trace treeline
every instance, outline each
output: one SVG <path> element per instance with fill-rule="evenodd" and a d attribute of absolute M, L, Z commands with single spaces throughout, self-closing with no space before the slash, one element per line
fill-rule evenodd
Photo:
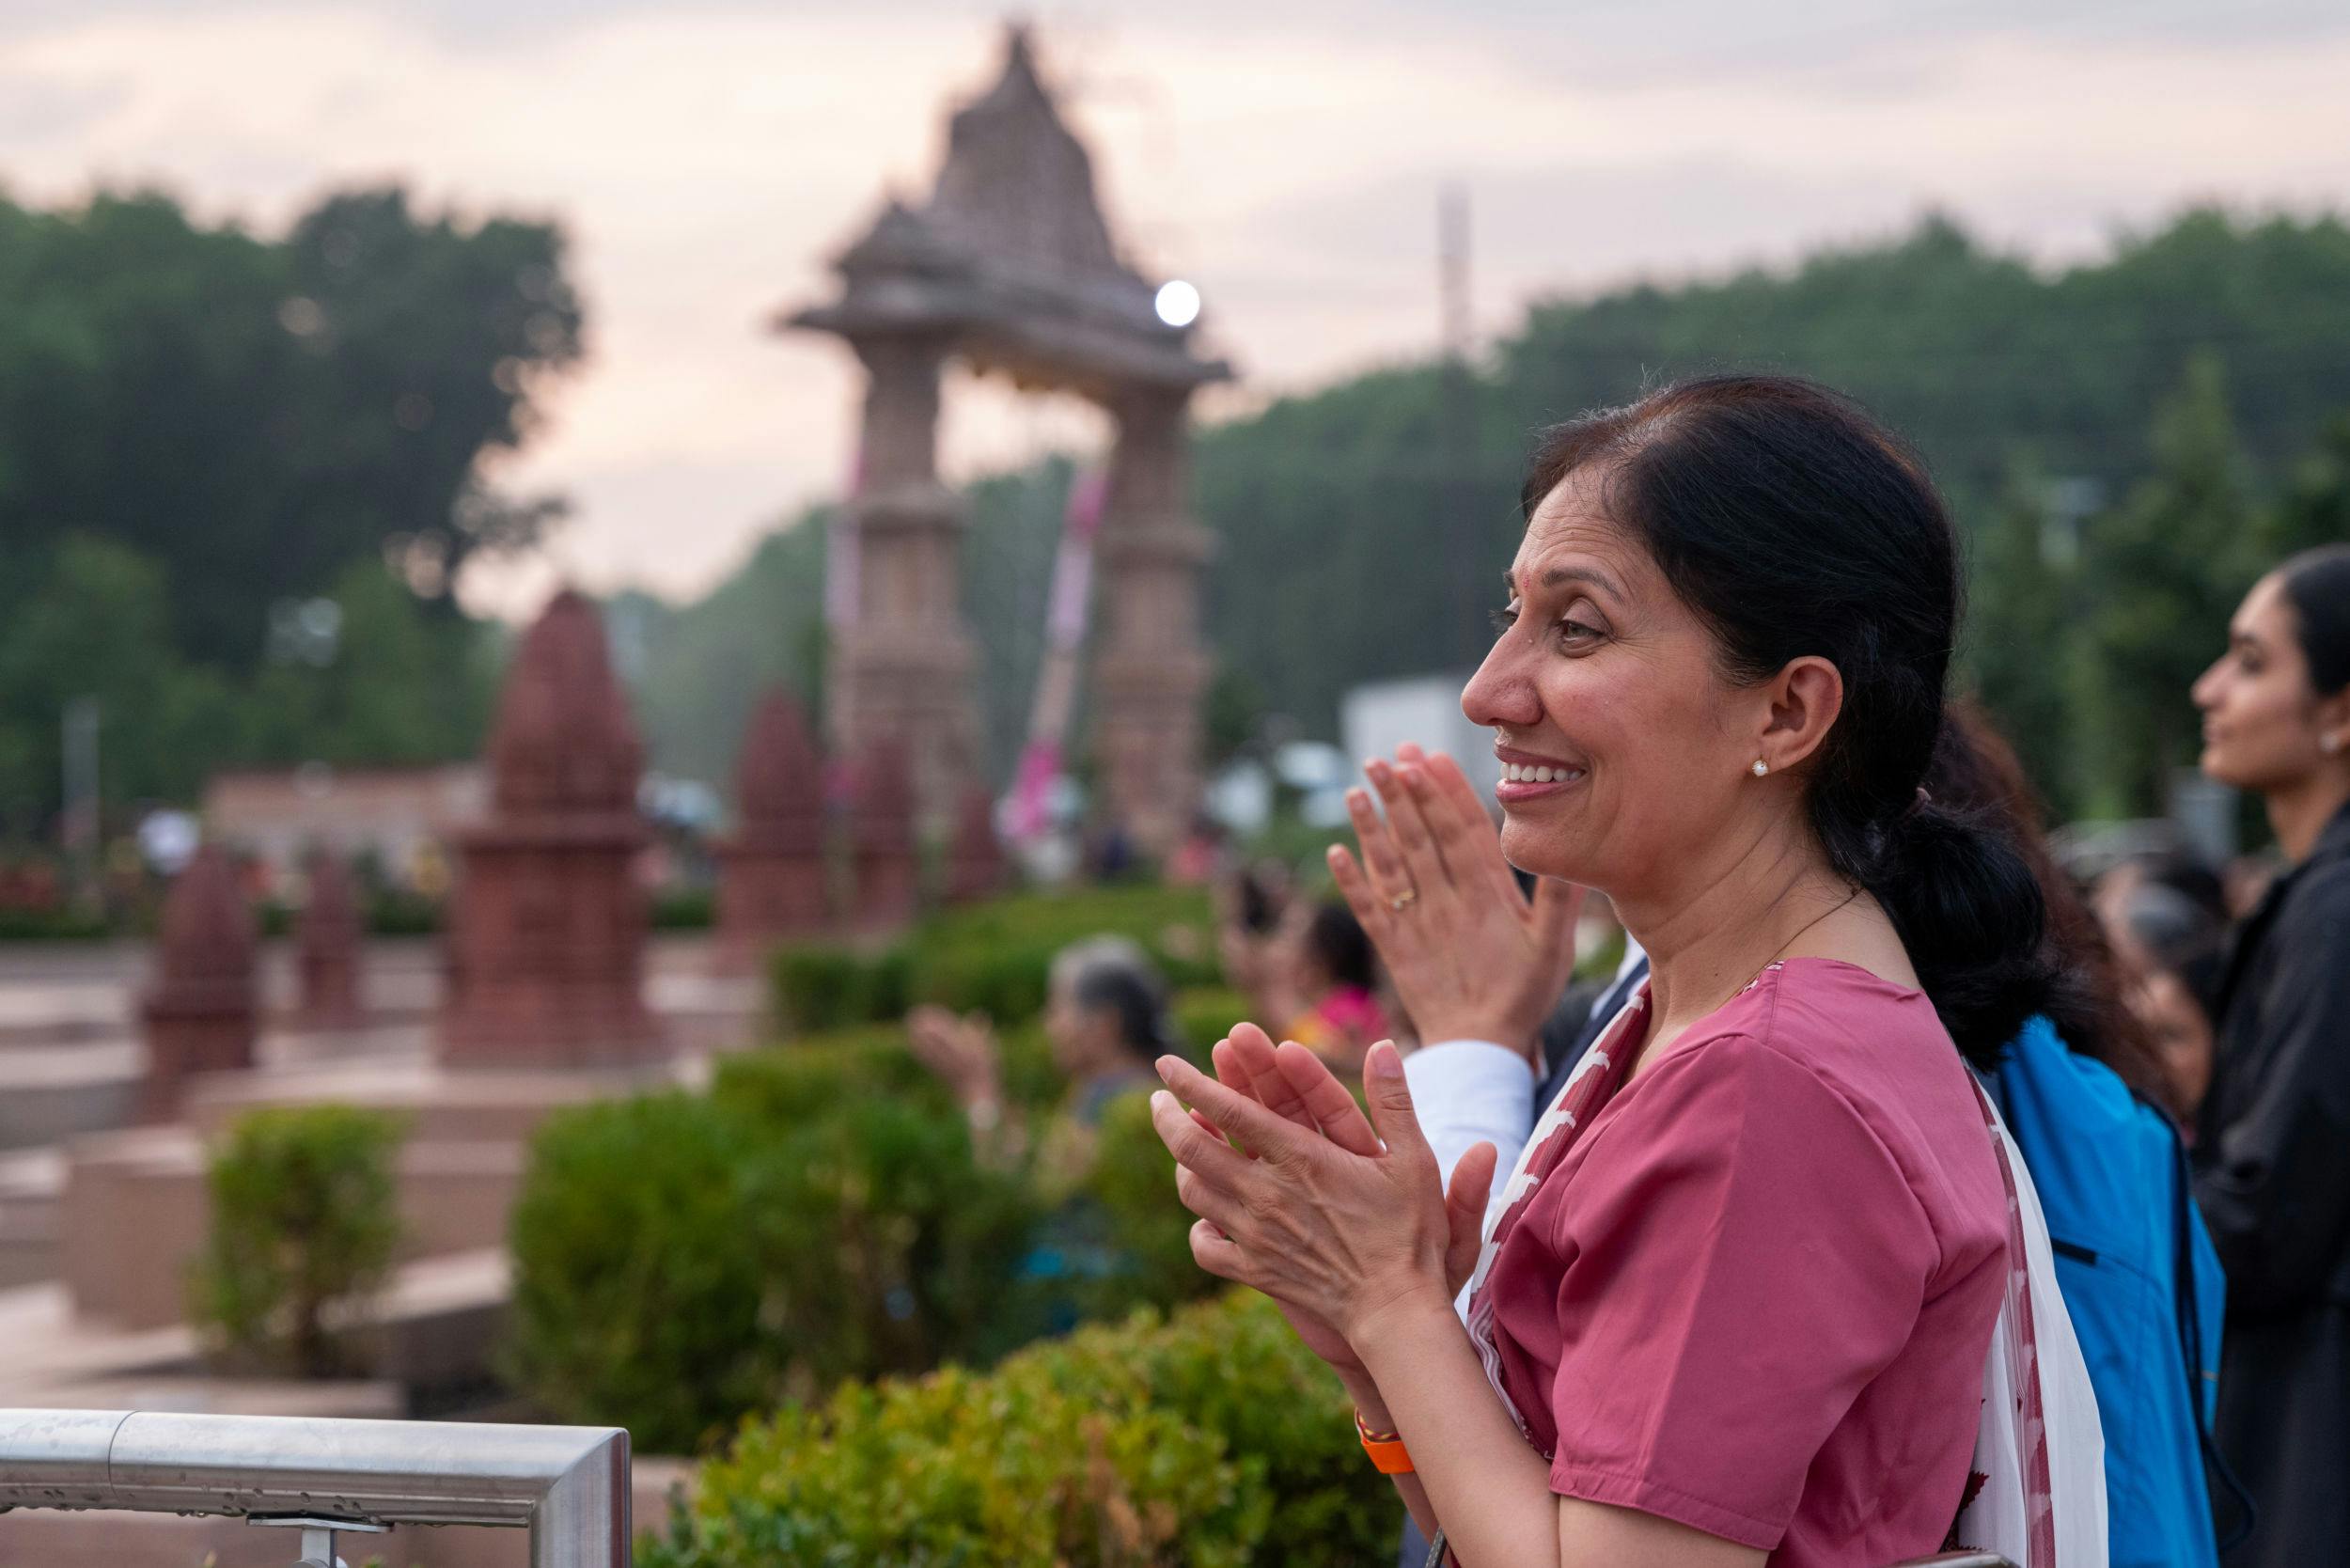
<path fill-rule="evenodd" d="M 555 499 L 501 496 L 478 479 L 482 454 L 520 445 L 533 427 L 538 391 L 579 358 L 581 313 L 563 274 L 562 236 L 548 224 L 421 213 L 390 188 L 331 196 L 277 238 L 197 224 L 164 196 L 103 196 L 66 212 L 36 212 L 0 200 L 0 842 L 50 838 L 60 801 L 60 722 L 70 705 L 98 714 L 107 801 L 192 801 L 215 768 L 242 763 L 421 761 L 470 753 L 478 741 L 502 640 L 462 615 L 446 590 L 475 554 L 529 547 L 562 510 Z"/>
<path fill-rule="evenodd" d="M 2169 768 L 2191 760 L 2195 731 L 2185 685 L 2219 647 L 2228 610 L 2259 566 L 2294 544 L 2345 536 L 2350 456 L 2350 229 L 2335 217 L 2251 219 L 2199 210 L 2091 263 L 2051 273 L 1985 248 L 1939 217 L 1891 243 L 1818 255 L 1793 269 L 1534 304 L 1521 326 L 1475 366 L 1402 365 L 1352 379 L 1200 433 L 1197 508 L 1221 546 L 1209 579 L 1208 631 L 1221 671 L 1212 727 L 1228 748 L 1277 713 L 1287 730 L 1335 738 L 1339 698 L 1360 682 L 1473 665 L 1486 646 L 1485 611 L 1517 537 L 1516 486 L 1532 431 L 1690 372 L 1762 368 L 1810 375 L 1853 393 L 1916 441 L 1952 499 L 1973 544 L 1973 619 L 1966 672 L 2016 735 L 2042 784 L 2068 815 L 2157 809 Z M 722 778 L 755 671 L 815 691 L 822 543 L 813 517 L 774 536 L 741 576 L 697 606 L 660 617 L 679 657 L 647 667 L 657 754 L 685 770 Z M 1034 673 L 1051 551 L 1070 469 L 1058 462 L 976 487 L 964 605 L 987 651 L 984 696 L 997 769 L 1009 767 Z M 678 698 L 722 690 L 723 701 L 697 706 Z"/>

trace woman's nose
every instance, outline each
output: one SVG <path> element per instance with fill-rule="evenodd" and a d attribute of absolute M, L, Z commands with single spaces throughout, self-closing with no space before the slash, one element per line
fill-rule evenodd
<path fill-rule="evenodd" d="M 2207 710 L 2217 706 L 2222 682 L 2222 669 L 2226 661 L 2224 657 L 2217 661 L 2197 678 L 2190 690 L 2191 700 L 2201 709 Z"/>
<path fill-rule="evenodd" d="M 1496 643 L 1464 690 L 1461 705 L 1465 715 L 1474 723 L 1485 728 L 1528 728 L 1540 719 L 1540 704 L 1531 682 L 1514 666 L 1510 636 L 1506 632 Z"/>

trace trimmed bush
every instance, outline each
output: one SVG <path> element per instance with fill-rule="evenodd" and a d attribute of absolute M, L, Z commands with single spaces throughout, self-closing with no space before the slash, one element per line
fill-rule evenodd
<path fill-rule="evenodd" d="M 1226 1037 L 1235 1023 L 1247 1019 L 1276 1028 L 1279 1025 L 1263 1019 L 1250 1019 L 1251 1008 L 1241 992 L 1220 986 L 1194 986 L 1175 996 L 1173 1009 L 1177 1029 L 1196 1060 L 1205 1066 L 1210 1049 L 1217 1041 Z"/>
<path fill-rule="evenodd" d="M 779 949 L 770 965 L 774 1013 L 786 1031 L 798 1036 L 899 1018 L 913 1002 L 933 1002 L 963 1011 L 982 1008 L 1003 1027 L 1034 1017 L 1043 1005 L 1051 960 L 1063 947 L 1087 936 L 1108 933 L 1129 936 L 1146 949 L 1176 986 L 1210 983 L 1216 978 L 1210 902 L 1201 889 L 1136 886 L 1016 896 L 947 913 L 925 923 L 901 942 L 876 952 L 817 943 Z"/>
<path fill-rule="evenodd" d="M 1088 1319 L 1115 1319 L 1138 1307 L 1169 1308 L 1214 1293 L 1223 1282 L 1200 1269 L 1190 1252 L 1189 1235 L 1194 1216 L 1182 1204 L 1176 1193 L 1174 1161 L 1152 1124 L 1148 1093 L 1124 1094 L 1106 1107 L 1095 1136 L 1092 1166 L 1081 1189 L 1080 1206 L 1089 1208 L 1117 1262 L 1112 1270 L 1086 1283 L 1079 1293 L 1078 1308 Z"/>
<path fill-rule="evenodd" d="M 592 1105 L 556 1114 L 538 1134 L 509 1226 L 515 1280 L 507 1372 L 560 1419 L 626 1425 L 646 1452 L 690 1452 L 776 1392 L 779 1348 L 760 1320 L 769 1262 L 755 1228 L 746 1185 L 760 1151 L 747 1121 L 704 1098 L 679 1093 Z"/>
<path fill-rule="evenodd" d="M 336 1345 L 330 1318 L 357 1305 L 386 1276 L 400 1239 L 392 1165 L 403 1128 L 397 1118 L 343 1105 L 258 1108 L 238 1119 L 212 1154 L 208 1176 L 212 1225 L 189 1288 L 191 1314 L 242 1357 L 286 1362 L 301 1376 L 325 1376 L 347 1369 Z"/>
<path fill-rule="evenodd" d="M 984 1376 L 949 1370 L 915 1382 L 845 1387 L 822 1406 L 790 1411 L 745 1427 L 729 1453 L 704 1468 L 695 1503 L 673 1517 L 670 1539 L 641 1554 L 647 1568 L 792 1568 L 885 1562 L 913 1568 L 1128 1568 L 1260 1562 L 1311 1568 L 1383 1560 L 1392 1550 L 1401 1513 L 1388 1483 L 1362 1460 L 1342 1390 L 1261 1298 L 1247 1294 L 1190 1309 L 1164 1325 L 1147 1316 L 1025 1351 Z"/>
<path fill-rule="evenodd" d="M 1020 1278 L 1037 1211 L 1020 1176 L 979 1165 L 963 1117 L 899 1045 L 841 1041 L 729 1059 L 709 1097 L 677 1094 L 579 1107 L 553 1117 L 538 1136 L 511 1225 L 516 1278 L 510 1372 L 562 1418 L 629 1425 L 647 1451 L 693 1451 L 748 1410 L 821 1396 L 844 1377 L 928 1369 L 946 1359 L 985 1360 L 1034 1335 L 1043 1324 L 1038 1293 Z"/>

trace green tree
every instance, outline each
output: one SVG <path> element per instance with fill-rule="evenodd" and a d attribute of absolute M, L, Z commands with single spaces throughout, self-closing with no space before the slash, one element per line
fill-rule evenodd
<path fill-rule="evenodd" d="M 2044 799 L 2060 806 L 2069 800 L 2074 752 L 2073 720 L 2060 670 L 2071 635 L 2072 571 L 2046 480 L 2029 465 L 2018 465 L 1977 537 L 1970 565 L 1968 616 L 1965 635 L 1965 664 L 1976 694 L 2019 752 Z"/>
<path fill-rule="evenodd" d="M 2350 409 L 2335 415 L 2327 423 L 2316 447 L 2295 466 L 2282 496 L 2269 513 L 2263 535 L 2265 566 L 2295 553 L 2322 545 L 2350 541 Z"/>
<path fill-rule="evenodd" d="M 2084 539 L 2084 712 L 2095 729 L 2101 803 L 2132 812 L 2162 809 L 2171 771 L 2192 761 L 2199 725 L 2189 695 L 2192 682 L 2224 643 L 2228 618 L 2258 570 L 2256 513 L 2247 464 L 2238 446 L 2221 366 L 2209 355 L 2197 358 L 2156 418 L 2153 438 L 2154 471 L 2117 507 L 2091 521 Z"/>

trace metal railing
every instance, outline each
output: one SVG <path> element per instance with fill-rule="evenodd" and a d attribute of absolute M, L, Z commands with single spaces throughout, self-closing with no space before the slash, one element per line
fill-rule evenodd
<path fill-rule="evenodd" d="M 630 1441 L 624 1429 L 443 1422 L 21 1409 L 0 1411 L 0 1508 L 109 1509 L 245 1517 L 252 1523 L 295 1526 L 305 1530 L 304 1560 L 335 1568 L 332 1530 L 375 1530 L 408 1524 L 522 1527 L 529 1529 L 531 1568 L 630 1568 Z"/>

